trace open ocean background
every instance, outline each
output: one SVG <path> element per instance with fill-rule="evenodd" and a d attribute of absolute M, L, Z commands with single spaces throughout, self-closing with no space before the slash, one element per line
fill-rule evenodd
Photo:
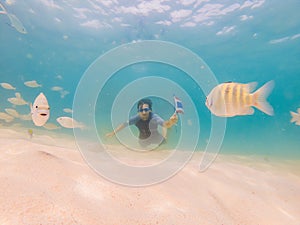
<path fill-rule="evenodd" d="M 199 56 L 209 67 L 220 83 L 230 81 L 245 83 L 256 81 L 260 87 L 269 80 L 275 80 L 275 87 L 268 100 L 274 109 L 275 115 L 271 117 L 257 110 L 254 115 L 229 118 L 223 143 L 220 153 L 230 153 L 252 155 L 261 155 L 267 157 L 294 158 L 300 159 L 300 126 L 290 123 L 290 111 L 296 111 L 300 106 L 300 0 L 294 0 L 224 0 L 160 0 L 138 1 L 104 0 L 70 1 L 38 0 L 8 0 L 0 2 L 9 12 L 16 15 L 27 30 L 27 34 L 20 33 L 11 26 L 7 16 L 0 13 L 0 81 L 12 84 L 17 90 L 8 90 L 0 87 L 0 112 L 5 112 L 5 108 L 14 108 L 21 114 L 29 114 L 29 106 L 14 106 L 6 100 L 14 96 L 15 92 L 19 92 L 26 101 L 32 102 L 41 91 L 47 96 L 51 111 L 49 122 L 58 125 L 56 118 L 60 116 L 72 116 L 62 110 L 66 108 L 72 108 L 76 88 L 81 78 L 89 66 L 100 56 L 121 45 L 146 40 L 152 40 L 172 42 L 190 50 Z M 197 150 L 204 150 L 209 135 L 211 114 L 205 105 L 205 96 L 193 81 L 180 71 L 170 66 L 157 63 L 142 63 L 124 68 L 112 76 L 105 86 L 95 107 L 97 128 L 100 136 L 111 130 L 112 125 L 110 120 L 111 108 L 117 93 L 125 86 L 137 79 L 155 74 L 177 82 L 188 93 L 196 107 L 201 129 Z M 172 104 L 158 99 L 154 99 L 154 110 L 166 120 L 172 112 Z M 16 118 L 10 123 L 0 120 L 1 126 L 14 128 L 23 127 L 41 131 L 46 129 L 34 127 L 32 121 L 24 121 Z M 180 125 L 170 131 L 170 139 L 169 146 L 173 146 L 172 142 L 176 141 L 180 133 Z M 43 87 L 33 88 L 25 86 L 24 81 L 36 80 Z M 181 118 L 182 122 L 196 121 L 196 118 L 187 118 L 184 114 Z M 62 128 L 51 132 L 64 132 L 72 134 L 72 130 Z M 51 90 L 54 86 L 62 87 L 60 91 Z M 136 112 L 133 106 L 131 114 Z M 140 96 L 135 96 L 138 101 Z"/>

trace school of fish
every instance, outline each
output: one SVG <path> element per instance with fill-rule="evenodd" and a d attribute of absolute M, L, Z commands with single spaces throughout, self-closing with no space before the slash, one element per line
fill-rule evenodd
<path fill-rule="evenodd" d="M 251 115 L 254 113 L 254 108 L 256 108 L 268 115 L 272 116 L 274 113 L 273 107 L 267 102 L 267 99 L 274 87 L 274 81 L 269 81 L 257 90 L 254 91 L 257 85 L 257 82 L 247 83 L 247 84 L 231 82 L 221 83 L 212 89 L 206 98 L 205 104 L 212 114 L 221 117 L 229 117 Z M 60 127 L 51 123 L 47 123 L 50 117 L 50 108 L 46 96 L 41 92 L 35 99 L 33 104 L 30 103 L 30 114 L 19 114 L 15 108 L 6 108 L 4 112 L 0 112 L 0 120 L 3 120 L 8 123 L 12 122 L 15 118 L 23 120 L 32 120 L 35 126 L 42 127 L 49 130 L 59 129 Z M 71 117 L 62 116 L 57 118 L 56 121 L 61 127 L 72 129 L 76 128 L 85 129 L 85 125 L 82 123 L 75 120 Z M 20 93 L 16 91 L 15 96 L 7 99 L 14 107 L 17 105 L 29 105 L 28 101 L 24 100 Z M 290 111 L 291 117 L 290 122 L 300 126 L 300 108 L 298 108 L 297 112 Z M 33 88 L 43 87 L 36 80 L 24 82 L 24 85 Z M 11 90 L 16 90 L 16 87 L 8 83 L 4 82 L 0 84 L 4 89 Z M 51 88 L 52 91 L 60 91 L 64 89 L 56 86 Z M 62 109 L 66 113 L 72 113 L 72 109 L 68 108 Z"/>
<path fill-rule="evenodd" d="M 257 90 L 254 91 L 257 85 L 256 81 L 247 84 L 231 82 L 221 83 L 212 89 L 206 98 L 205 104 L 212 114 L 221 117 L 229 117 L 250 115 L 254 114 L 254 107 L 270 116 L 274 115 L 273 107 L 268 103 L 267 99 L 274 87 L 274 81 L 269 81 Z M 33 106 L 30 102 L 30 114 L 20 114 L 13 108 L 6 108 L 4 112 L 0 112 L 0 120 L 3 120 L 8 123 L 12 121 L 16 118 L 23 120 L 32 120 L 35 125 L 40 127 L 42 126 L 48 129 L 59 129 L 55 124 L 47 123 L 50 116 L 50 108 L 46 96 L 41 92 L 34 101 Z M 27 34 L 27 31 L 21 21 L 13 14 L 8 12 L 4 6 L 0 2 L 0 14 L 7 16 L 10 22 L 10 26 L 12 27 L 22 34 Z M 63 127 L 68 128 L 78 128 L 83 129 L 85 126 L 81 123 L 76 121 L 70 117 L 60 117 L 55 120 Z M 11 97 L 7 99 L 14 107 L 22 105 L 29 105 L 29 102 L 24 99 L 19 92 L 15 92 L 15 97 Z M 297 112 L 290 111 L 291 118 L 290 122 L 300 126 L 300 108 L 298 108 Z M 41 88 L 43 84 L 39 84 L 36 80 L 24 81 L 24 85 L 31 88 Z M 63 98 L 70 93 L 59 86 L 55 86 L 51 88 L 51 90 L 60 93 L 60 97 Z M 3 89 L 11 90 L 16 90 L 16 87 L 3 81 L 0 85 Z M 67 113 L 72 113 L 72 109 L 66 108 L 63 111 Z"/>
<path fill-rule="evenodd" d="M 24 105 L 30 105 L 30 114 L 21 114 L 14 108 L 6 108 L 4 112 L 0 112 L 0 120 L 3 120 L 8 123 L 12 122 L 16 118 L 22 120 L 32 120 L 35 126 L 42 127 L 48 130 L 54 130 L 62 128 L 60 127 L 69 128 L 76 128 L 85 129 L 85 125 L 82 123 L 77 121 L 70 117 L 63 116 L 56 119 L 56 122 L 61 126 L 51 123 L 47 123 L 50 117 L 50 107 L 47 99 L 45 95 L 41 92 L 34 100 L 33 104 L 28 102 L 29 101 L 24 100 L 20 92 L 16 92 L 15 97 L 11 97 L 6 100 L 11 103 L 13 107 Z M 39 88 L 43 86 L 35 80 L 25 81 L 24 85 L 31 88 Z M 66 91 L 61 87 L 56 86 L 51 88 L 52 91 L 56 91 L 60 92 L 62 99 L 64 95 L 70 93 Z M 0 85 L 3 88 L 9 90 L 16 90 L 16 87 L 3 81 Z M 72 109 L 68 108 L 65 108 L 62 110 L 66 113 L 73 113 Z"/>

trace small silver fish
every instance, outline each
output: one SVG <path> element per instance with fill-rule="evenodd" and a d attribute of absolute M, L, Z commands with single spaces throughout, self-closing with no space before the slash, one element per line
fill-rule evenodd
<path fill-rule="evenodd" d="M 5 108 L 6 113 L 14 117 L 15 118 L 19 118 L 20 116 L 20 115 L 15 109 L 9 108 Z"/>
<path fill-rule="evenodd" d="M 0 14 L 4 14 L 7 15 L 10 21 L 10 26 L 11 26 L 17 30 L 19 32 L 23 34 L 27 34 L 27 31 L 21 22 L 16 16 L 16 15 L 9 13 L 7 11 L 1 3 L 0 4 L 0 9 L 1 7 L 3 11 L 0 12 Z"/>
<path fill-rule="evenodd" d="M 37 126 L 41 126 L 45 125 L 45 124 L 49 118 L 50 114 L 50 108 L 47 99 L 43 93 L 40 93 L 36 98 L 32 106 L 30 103 L 31 115 L 33 123 Z"/>
<path fill-rule="evenodd" d="M 11 90 L 16 90 L 16 88 L 10 84 L 8 83 L 0 83 L 1 86 L 6 89 Z"/>
<path fill-rule="evenodd" d="M 6 113 L 2 112 L 0 112 L 0 120 L 3 120 L 8 123 L 14 120 L 14 117 Z"/>
<path fill-rule="evenodd" d="M 245 84 L 229 82 L 230 83 L 223 83 L 213 88 L 209 95 L 207 96 L 206 105 L 208 108 L 214 115 L 222 117 L 231 117 L 239 115 L 252 115 L 254 112 L 253 106 L 260 110 L 269 115 L 273 115 L 274 114 L 272 106 L 266 101 L 266 99 L 272 90 L 274 86 L 274 81 L 269 81 L 263 86 L 255 92 L 251 93 L 256 86 L 256 82 Z"/>
<path fill-rule="evenodd" d="M 55 120 L 63 127 L 73 129 L 71 128 L 76 128 L 85 129 L 85 125 L 77 121 L 70 117 L 60 117 Z"/>
<path fill-rule="evenodd" d="M 54 124 L 50 123 L 45 123 L 47 124 L 43 125 L 44 128 L 48 130 L 54 130 L 62 128 Z"/>
<path fill-rule="evenodd" d="M 15 97 L 11 98 L 8 98 L 7 100 L 14 105 L 29 105 L 27 104 L 29 103 L 24 100 L 19 92 L 17 92 L 16 94 L 15 92 Z"/>
<path fill-rule="evenodd" d="M 33 88 L 42 87 L 42 85 L 37 83 L 37 81 L 35 80 L 31 80 L 33 81 L 28 81 L 24 82 L 24 86 L 25 84 L 28 88 L 29 87 Z"/>
<path fill-rule="evenodd" d="M 63 111 L 67 113 L 73 113 L 73 110 L 69 108 L 64 108 Z"/>

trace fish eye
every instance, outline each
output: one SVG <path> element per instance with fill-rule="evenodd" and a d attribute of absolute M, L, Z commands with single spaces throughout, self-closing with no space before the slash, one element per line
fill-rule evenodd
<path fill-rule="evenodd" d="M 37 108 L 38 108 L 38 106 L 34 107 Z"/>
<path fill-rule="evenodd" d="M 206 98 L 206 103 L 208 107 L 211 107 L 213 104 L 213 100 L 211 99 Z"/>

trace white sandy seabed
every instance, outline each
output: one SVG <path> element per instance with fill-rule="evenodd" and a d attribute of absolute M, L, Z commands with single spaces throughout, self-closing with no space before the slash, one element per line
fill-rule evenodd
<path fill-rule="evenodd" d="M 120 225 L 147 224 L 160 224 L 243 225 L 295 225 L 300 224 L 300 161 L 295 160 L 267 161 L 259 157 L 248 157 L 220 155 L 207 171 L 200 173 L 198 170 L 201 153 L 195 153 L 191 161 L 177 174 L 164 182 L 146 187 L 133 188 L 119 185 L 106 180 L 87 165 L 76 146 L 74 140 L 64 140 L 60 137 L 52 137 L 45 134 L 35 134 L 31 140 L 25 131 L 18 131 L 0 128 L 0 224 L 27 224 L 31 225 L 46 224 L 81 224 L 85 225 L 112 224 Z"/>

